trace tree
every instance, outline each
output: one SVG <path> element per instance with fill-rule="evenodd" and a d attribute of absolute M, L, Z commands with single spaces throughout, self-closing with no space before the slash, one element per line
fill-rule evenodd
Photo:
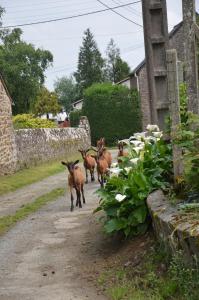
<path fill-rule="evenodd" d="M 80 48 L 78 60 L 78 66 L 77 71 L 74 75 L 76 79 L 79 88 L 82 94 L 83 90 L 90 86 L 94 83 L 98 83 L 103 82 L 103 71 L 104 61 L 98 48 L 93 35 L 90 30 L 91 29 L 87 29 L 84 33 L 83 42 L 81 47 Z"/>
<path fill-rule="evenodd" d="M 12 98 L 14 102 L 13 111 L 14 114 L 28 112 L 30 112 L 34 104 L 37 95 L 39 90 L 44 82 L 45 77 L 44 74 L 45 71 L 52 62 L 53 58 L 52 54 L 48 51 L 40 49 L 36 49 L 33 45 L 27 43 L 21 39 L 22 31 L 18 28 L 11 31 L 1 31 L 0 38 L 1 43 L 0 46 L 0 69 L 5 81 L 7 85 Z M 0 15 L 2 11 L 0 8 Z"/>
<path fill-rule="evenodd" d="M 120 55 L 120 51 L 118 47 L 116 47 L 116 45 L 113 39 L 111 39 L 107 47 L 106 53 L 107 55 L 106 65 L 105 72 L 107 80 L 114 83 L 118 82 L 128 76 L 130 71 L 130 68 L 126 62 L 121 59 Z"/>
<path fill-rule="evenodd" d="M 47 119 L 49 113 L 55 114 L 59 112 L 60 112 L 61 108 L 59 104 L 58 103 L 58 98 L 55 92 L 50 92 L 44 87 L 42 87 L 40 91 L 40 92 L 36 98 L 36 101 L 34 107 L 34 113 L 39 116 L 44 115 L 42 114 L 47 114 Z"/>
<path fill-rule="evenodd" d="M 65 76 L 56 80 L 54 84 L 55 91 L 58 96 L 58 101 L 60 105 L 64 107 L 67 112 L 69 113 L 72 107 L 72 103 L 79 99 L 80 96 L 79 93 L 77 86 L 73 77 L 72 76 L 68 77 Z"/>
<path fill-rule="evenodd" d="M 141 130 L 141 115 L 139 103 L 139 96 L 137 90 L 130 90 L 126 87 L 121 85 L 113 85 L 110 83 L 105 83 L 101 84 L 95 84 L 88 88 L 84 93 L 83 114 L 87 116 L 90 124 L 91 130 L 91 134 L 92 144 L 96 144 L 96 141 L 101 137 L 105 137 L 106 142 L 110 145 L 114 144 L 120 139 L 128 138 L 128 137 Z"/>

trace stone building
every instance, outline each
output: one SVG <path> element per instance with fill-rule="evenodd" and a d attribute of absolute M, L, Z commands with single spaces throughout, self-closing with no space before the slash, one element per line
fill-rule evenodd
<path fill-rule="evenodd" d="M 12 173 L 15 170 L 16 166 L 17 158 L 15 142 L 14 131 L 12 121 L 12 100 L 6 86 L 4 81 L 1 75 L 0 76 L 0 175 L 4 175 Z"/>
<path fill-rule="evenodd" d="M 140 94 L 140 100 L 142 116 L 142 125 L 144 131 L 146 127 L 146 125 L 151 124 L 150 113 L 150 109 L 149 94 L 147 78 L 146 65 L 146 63 L 144 59 L 130 74 L 127 78 L 117 83 L 130 87 L 128 88 L 135 88 L 139 90 Z M 170 33 L 169 36 L 169 40 L 170 48 L 173 49 L 173 48 L 177 50 L 178 56 L 179 61 L 183 61 L 184 50 L 183 37 L 183 22 L 182 22 L 178 24 L 177 24 Z M 161 94 L 162 90 L 158 91 L 157 92 L 161 99 Z M 159 108 L 158 103 L 157 104 L 157 108 Z"/>

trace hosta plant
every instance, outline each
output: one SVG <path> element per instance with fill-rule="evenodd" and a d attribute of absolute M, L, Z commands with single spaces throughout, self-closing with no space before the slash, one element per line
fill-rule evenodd
<path fill-rule="evenodd" d="M 154 190 L 159 188 L 164 189 L 168 188 L 168 183 L 171 177 L 172 164 L 171 155 L 171 147 L 164 142 L 162 138 L 162 134 L 155 124 L 147 127 L 147 133 L 137 134 L 127 140 L 123 140 L 128 146 L 128 156 L 121 158 L 120 164 L 114 163 L 110 171 L 110 178 L 108 178 L 104 189 L 99 189 L 97 192 L 101 198 L 99 206 L 96 211 L 104 211 L 106 215 L 104 228 L 107 233 L 123 232 L 127 236 L 142 234 L 147 229 L 148 223 L 148 211 L 146 203 L 147 196 Z"/>

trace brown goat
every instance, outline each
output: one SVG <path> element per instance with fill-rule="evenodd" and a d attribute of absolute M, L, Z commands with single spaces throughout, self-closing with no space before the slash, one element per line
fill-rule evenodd
<path fill-rule="evenodd" d="M 106 160 L 107 160 L 108 165 L 109 169 L 112 163 L 112 156 L 110 152 L 106 149 L 105 148 L 105 138 L 103 137 L 104 138 L 99 138 L 101 139 L 97 141 L 97 150 L 98 152 L 103 149 L 103 155 Z"/>
<path fill-rule="evenodd" d="M 94 175 L 95 165 L 96 165 L 95 160 L 90 154 L 87 154 L 87 152 L 91 149 L 86 149 L 88 150 L 78 150 L 81 154 L 84 162 L 84 166 L 86 175 L 86 182 L 84 183 L 88 183 L 88 170 L 90 171 L 91 181 L 95 181 Z"/>
<path fill-rule="evenodd" d="M 74 162 L 63 162 L 61 163 L 67 167 L 69 172 L 68 179 L 68 184 L 70 189 L 71 197 L 71 211 L 73 211 L 74 207 L 73 200 L 74 202 L 73 191 L 73 187 L 76 191 L 77 198 L 76 202 L 76 206 L 80 205 L 79 206 L 80 209 L 82 207 L 81 200 L 81 195 L 82 193 L 83 203 L 85 203 L 84 190 L 84 177 L 82 169 L 78 166 L 77 165 L 79 162 L 79 160 L 78 160 Z"/>
<path fill-rule="evenodd" d="M 124 143 L 123 142 L 119 142 L 118 145 L 118 151 L 119 149 L 118 154 L 118 162 L 121 162 L 121 160 L 119 160 L 119 156 L 120 157 L 128 156 L 128 152 L 126 151 L 124 151 Z"/>
<path fill-rule="evenodd" d="M 107 161 L 104 156 L 104 153 L 105 149 L 102 149 L 97 152 L 97 155 L 93 155 L 91 156 L 95 158 L 97 164 L 97 168 L 98 180 L 102 188 L 103 187 L 104 187 L 105 180 L 105 176 L 108 175 L 108 166 L 109 168 Z"/>
<path fill-rule="evenodd" d="M 101 139 L 97 141 L 97 150 L 99 150 L 104 147 L 105 147 L 105 138 L 103 137 L 104 138 L 99 138 Z"/>

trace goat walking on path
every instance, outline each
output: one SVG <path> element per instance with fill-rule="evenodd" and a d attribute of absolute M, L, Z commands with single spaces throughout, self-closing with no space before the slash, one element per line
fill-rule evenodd
<path fill-rule="evenodd" d="M 104 153 L 106 150 L 105 148 L 100 150 L 97 153 L 97 155 L 93 155 L 93 156 L 95 159 L 97 164 L 97 168 L 98 180 L 102 188 L 103 186 L 104 188 L 105 178 L 108 174 L 108 170 L 109 166 L 107 161 L 105 157 L 104 158 Z"/>
<path fill-rule="evenodd" d="M 68 184 L 70 189 L 71 199 L 71 211 L 73 211 L 74 207 L 73 187 L 76 191 L 77 198 L 76 202 L 76 206 L 82 207 L 81 198 L 81 193 L 82 195 L 83 203 L 85 203 L 84 188 L 84 182 L 85 182 L 83 173 L 82 169 L 78 166 L 77 165 L 79 162 L 79 160 L 78 160 L 74 162 L 63 162 L 61 163 L 67 167 L 69 172 L 68 179 Z"/>
<path fill-rule="evenodd" d="M 112 156 L 110 152 L 105 148 L 105 138 L 99 138 L 101 139 L 97 141 L 97 151 L 96 150 L 92 149 L 97 152 L 98 151 L 98 152 L 102 151 L 101 152 L 103 151 L 103 156 L 106 160 L 108 164 L 109 169 L 110 168 L 112 163 Z"/>
<path fill-rule="evenodd" d="M 78 150 L 81 154 L 84 162 L 84 166 L 86 175 L 86 182 L 84 183 L 88 183 L 88 170 L 90 171 L 91 181 L 95 181 L 94 173 L 96 162 L 95 164 L 95 159 L 89 154 L 86 153 L 91 149 L 86 149 L 88 150 Z"/>
<path fill-rule="evenodd" d="M 121 162 L 121 159 L 119 159 L 120 157 L 124 157 L 128 156 L 128 152 L 126 151 L 124 151 L 124 143 L 123 142 L 119 142 L 118 144 L 118 162 Z"/>

